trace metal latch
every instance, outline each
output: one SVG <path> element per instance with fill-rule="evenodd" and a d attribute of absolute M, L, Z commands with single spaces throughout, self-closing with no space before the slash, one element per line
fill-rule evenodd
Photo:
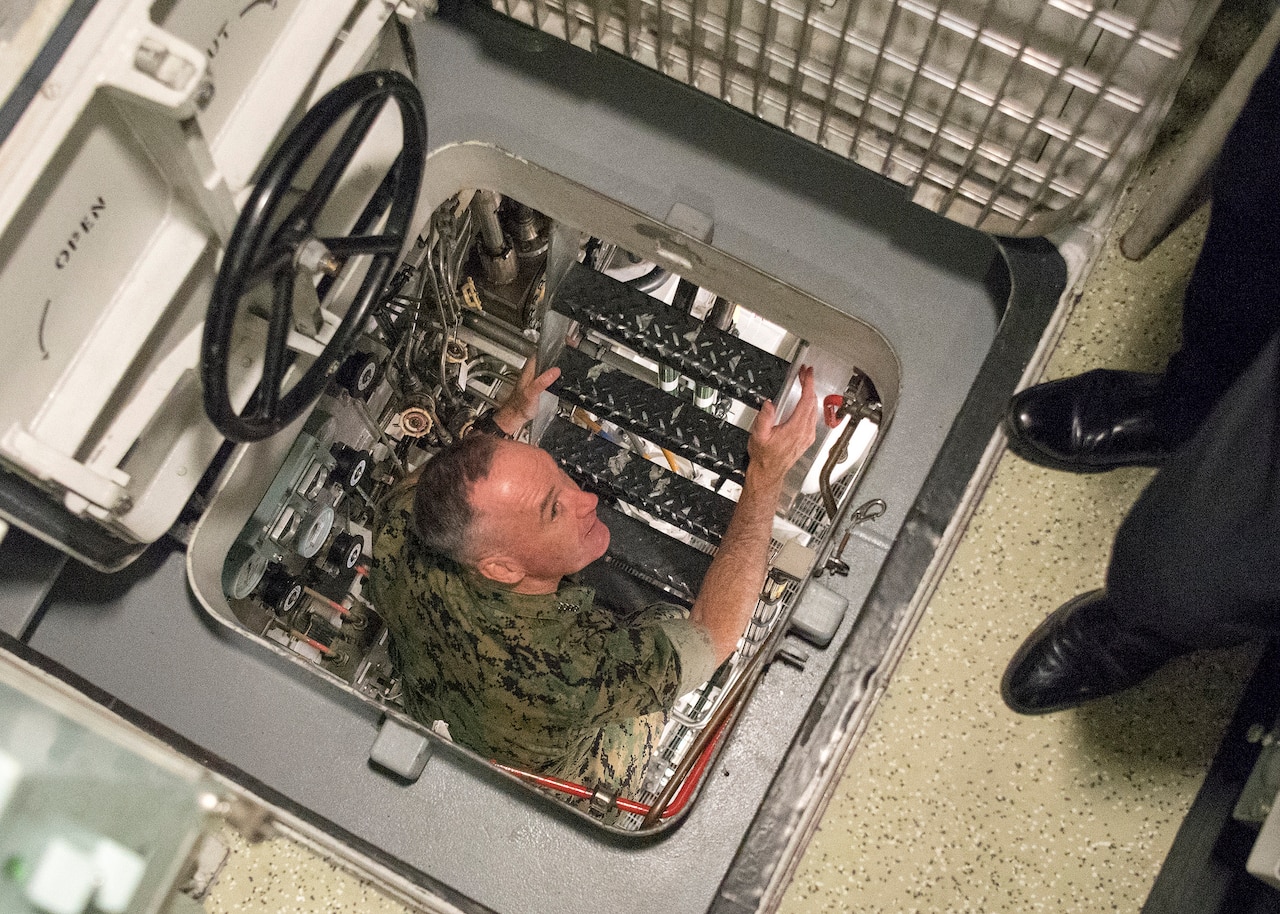
<path fill-rule="evenodd" d="M 888 508 L 886 502 L 876 497 L 864 503 L 854 510 L 850 516 L 849 525 L 838 547 L 821 568 L 815 570 L 814 577 L 819 578 L 825 573 L 835 576 L 848 576 L 850 569 L 849 565 L 841 557 L 855 528 L 862 523 L 875 520 L 882 516 Z"/>

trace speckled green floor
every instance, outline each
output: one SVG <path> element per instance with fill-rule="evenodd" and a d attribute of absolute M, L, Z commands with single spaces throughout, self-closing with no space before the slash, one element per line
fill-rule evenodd
<path fill-rule="evenodd" d="M 1128 470 L 1095 476 L 1074 476 L 1034 467 L 1006 453 L 861 742 L 784 899 L 781 911 L 938 912 L 1138 912 L 1213 755 L 1255 656 L 1251 651 L 1205 653 L 1174 663 L 1141 688 L 1076 711 L 1034 718 L 1014 716 L 999 700 L 999 680 L 1010 655 L 1041 619 L 1069 597 L 1100 585 L 1114 530 L 1150 476 L 1150 471 Z M 1160 367 L 1174 343 L 1177 300 L 1204 223 L 1201 215 L 1142 265 L 1122 263 L 1113 246 L 1095 271 L 1047 370 L 1049 379 L 1105 365 L 1146 371 Z"/>
<path fill-rule="evenodd" d="M 287 840 L 279 839 L 251 845 L 231 829 L 225 829 L 221 837 L 230 847 L 230 856 L 205 902 L 208 914 L 369 914 L 405 914 L 407 909 L 382 895 L 377 889 L 322 860 L 307 849 Z"/>

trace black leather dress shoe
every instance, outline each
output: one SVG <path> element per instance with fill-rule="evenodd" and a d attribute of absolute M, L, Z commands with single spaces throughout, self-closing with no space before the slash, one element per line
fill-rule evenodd
<path fill-rule="evenodd" d="M 1122 629 L 1115 621 L 1102 589 L 1078 595 L 1051 614 L 1027 638 L 1012 659 L 1001 681 L 1002 700 L 1016 713 L 1034 715 L 1064 710 L 1119 692 L 1140 682 L 1168 661 L 1189 649 L 1151 634 Z"/>
<path fill-rule="evenodd" d="M 1030 387 L 1013 396 L 1004 419 L 1010 448 L 1025 460 L 1054 469 L 1080 473 L 1099 472 L 1125 466 L 1160 466 L 1169 452 L 1156 421 L 1154 408 L 1160 375 L 1103 369 L 1097 369 L 1087 373 Z"/>

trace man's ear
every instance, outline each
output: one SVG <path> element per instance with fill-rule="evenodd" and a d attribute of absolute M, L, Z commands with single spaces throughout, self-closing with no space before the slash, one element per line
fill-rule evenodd
<path fill-rule="evenodd" d="M 519 583 L 525 576 L 524 569 L 512 560 L 503 555 L 492 555 L 479 559 L 474 566 L 476 571 L 484 577 L 499 583 L 513 586 Z"/>

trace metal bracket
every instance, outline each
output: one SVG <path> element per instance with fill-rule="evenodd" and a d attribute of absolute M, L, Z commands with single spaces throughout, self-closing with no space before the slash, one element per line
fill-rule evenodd
<path fill-rule="evenodd" d="M 841 557 L 854 529 L 864 522 L 877 520 L 887 511 L 887 503 L 877 497 L 864 503 L 854 510 L 850 516 L 849 525 L 838 547 L 821 568 L 814 571 L 814 578 L 820 578 L 825 572 L 834 576 L 847 576 L 851 568 Z"/>
<path fill-rule="evenodd" d="M 429 739 L 423 734 L 409 728 L 390 717 L 386 717 L 370 750 L 370 762 L 376 766 L 410 781 L 417 781 L 432 753 Z"/>

